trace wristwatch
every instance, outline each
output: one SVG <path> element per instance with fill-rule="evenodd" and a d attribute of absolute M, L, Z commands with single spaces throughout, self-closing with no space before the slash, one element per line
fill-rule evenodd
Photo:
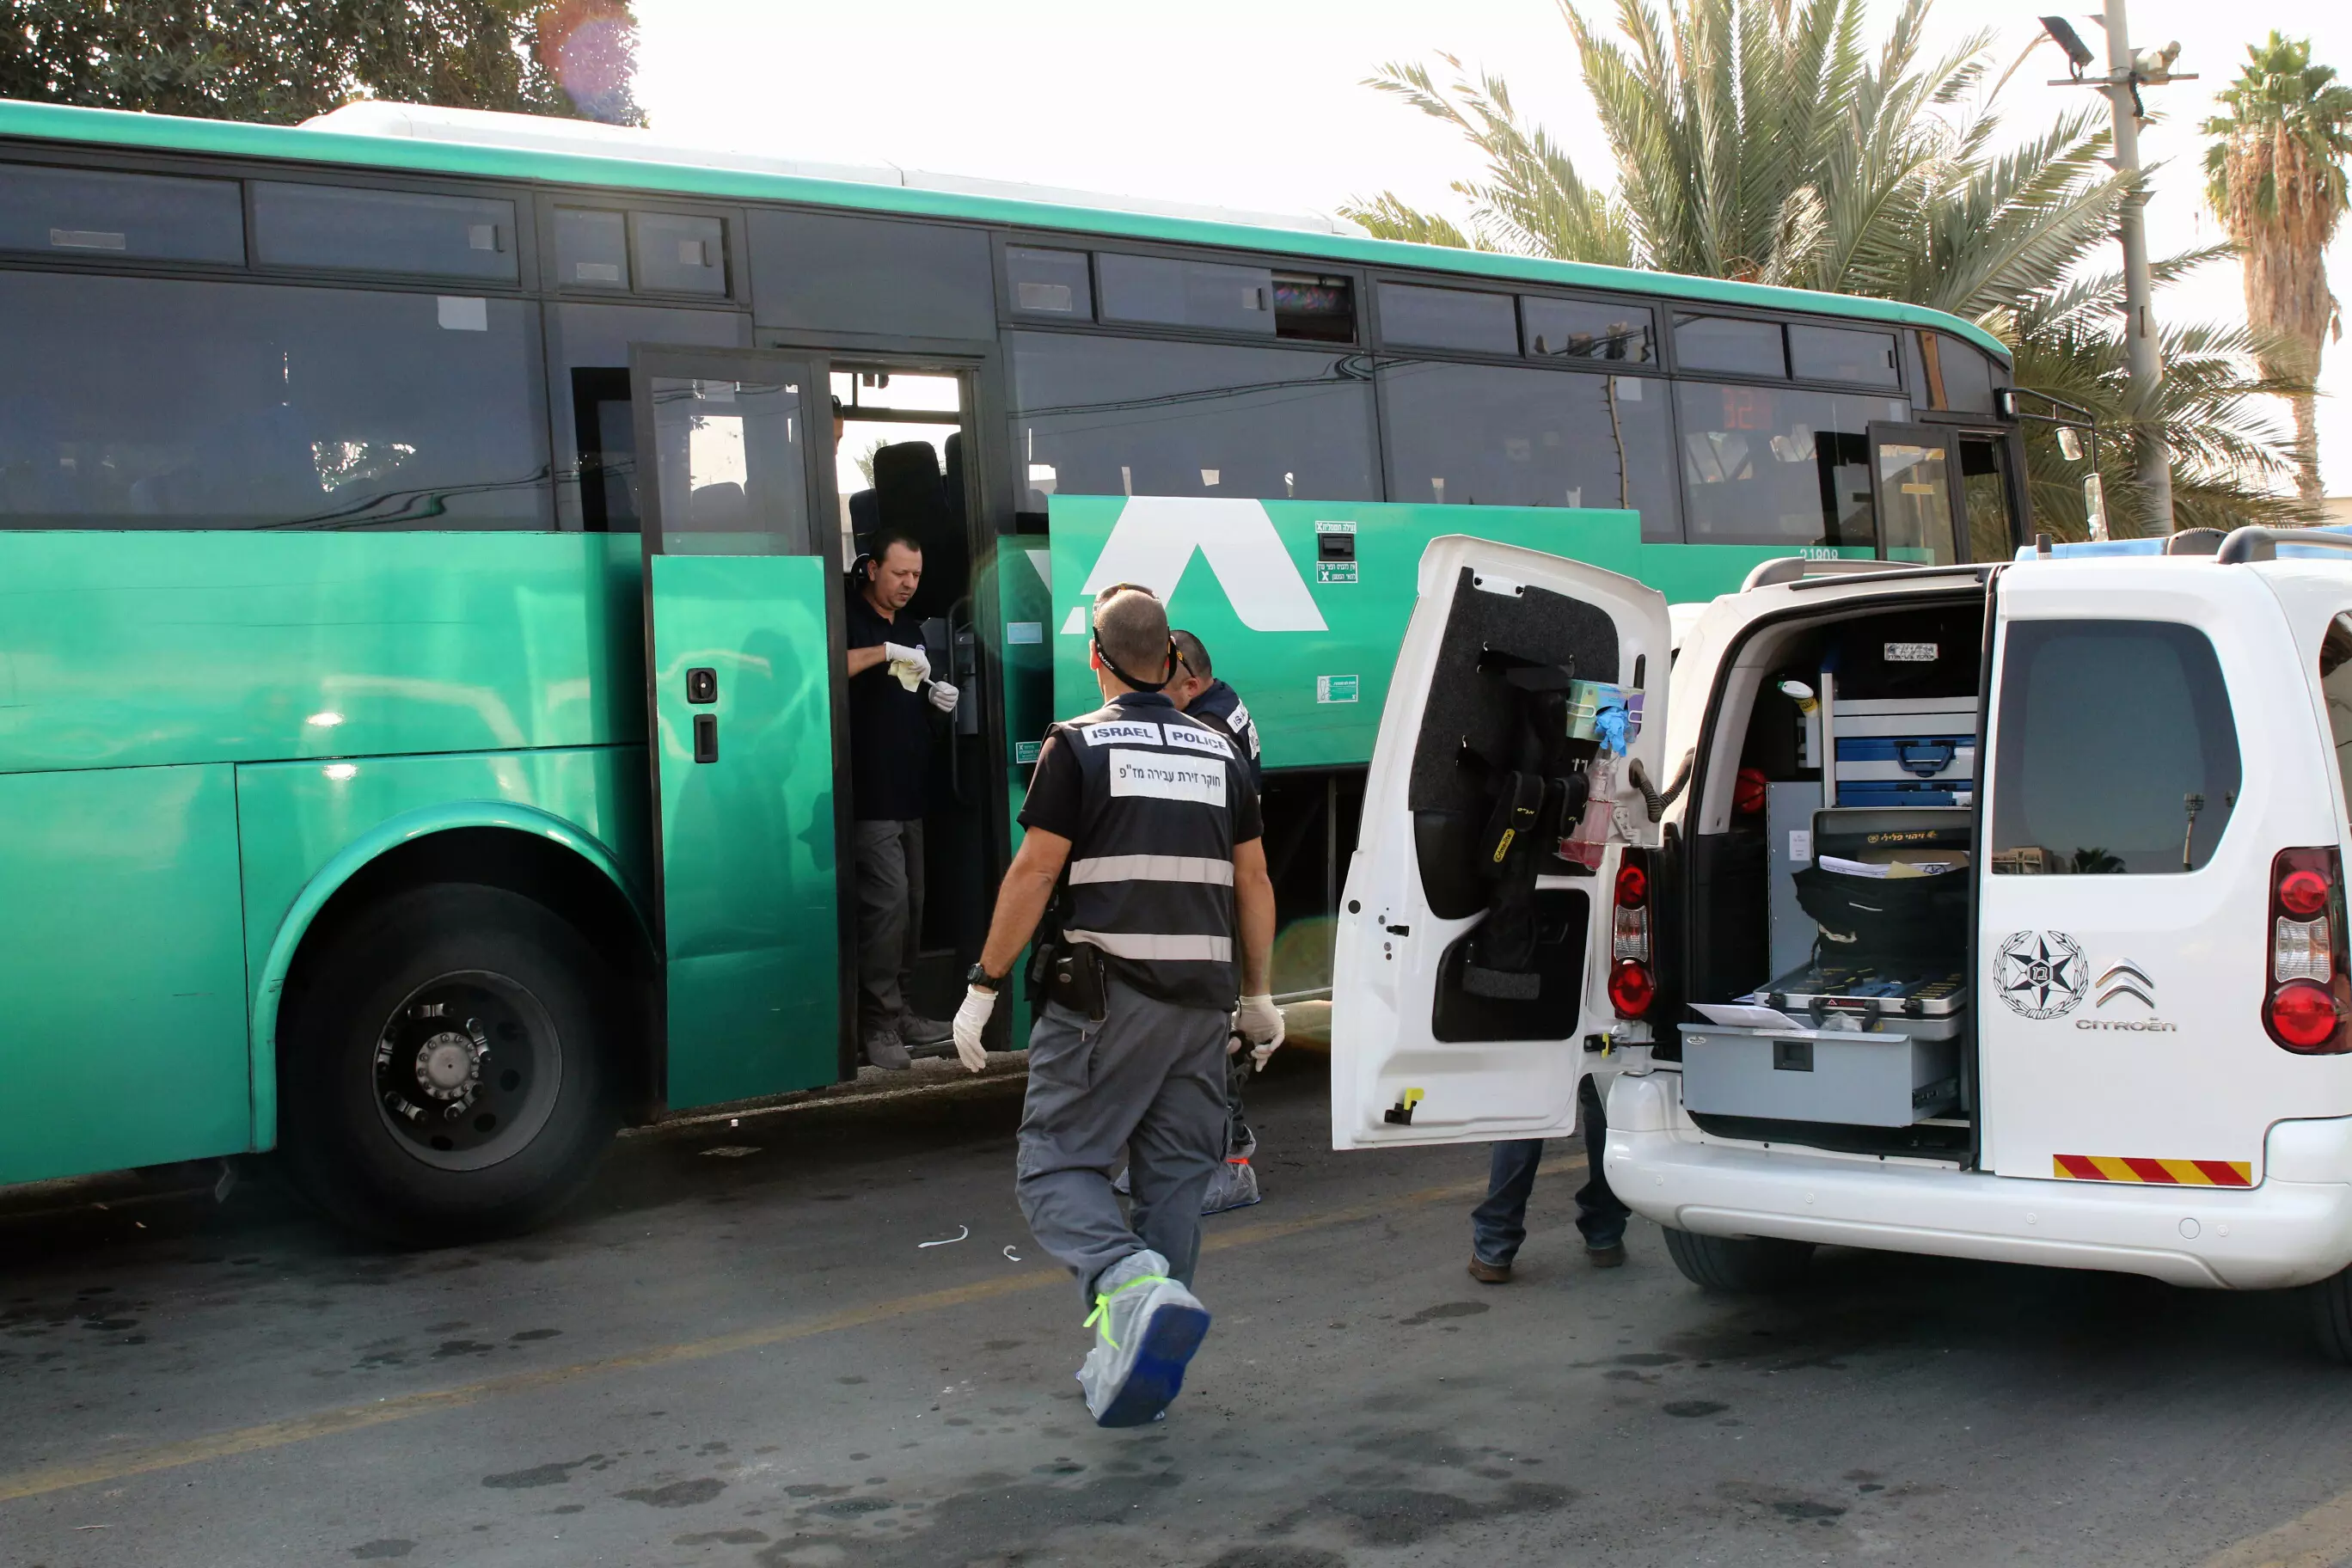
<path fill-rule="evenodd" d="M 976 961 L 968 970 L 965 977 L 968 985 L 976 986 L 992 993 L 1001 990 L 1004 981 L 1009 977 L 1009 971 L 1003 974 L 991 975 L 985 969 L 983 963 Z"/>

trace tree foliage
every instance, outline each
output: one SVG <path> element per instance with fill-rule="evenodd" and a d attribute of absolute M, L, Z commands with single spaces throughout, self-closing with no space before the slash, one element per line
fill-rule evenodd
<path fill-rule="evenodd" d="M 643 124 L 645 117 L 634 100 L 635 25 L 625 0 L 0 0 L 0 97 L 273 123 L 293 123 L 362 97 Z"/>
<path fill-rule="evenodd" d="M 1366 83 L 1455 127 L 1479 156 L 1479 171 L 1452 186 L 1469 204 L 1470 241 L 1494 249 L 1900 300 L 1935 307 L 1981 323 L 2016 351 L 2020 383 L 2088 405 L 2116 423 L 2102 456 L 2120 459 L 2106 485 L 2110 521 L 2134 532 L 2146 513 L 2124 449 L 2147 425 L 2182 433 L 2175 450 L 2177 520 L 2273 519 L 2281 510 L 2265 487 L 2283 471 L 2283 448 L 2253 395 L 2289 388 L 2294 379 L 2252 364 L 2255 336 L 2216 327 L 2174 330 L 2179 353 L 2152 407 L 2135 401 L 2124 361 L 2119 289 L 2063 281 L 2111 237 L 2130 179 L 2109 169 L 2104 111 L 2078 110 L 1997 155 L 1999 83 L 1987 83 L 1992 36 L 1981 32 L 1933 58 L 1923 47 L 1930 0 L 1906 0 L 1874 48 L 1866 36 L 1865 0 L 1617 0 L 1612 31 L 1564 0 L 1560 5 L 1612 157 L 1608 180 L 1594 180 L 1513 106 L 1506 81 L 1488 72 L 1473 77 L 1448 55 L 1449 81 L 1413 63 L 1385 64 Z M 2079 465 L 2065 465 L 2038 428 L 2030 441 L 2038 497 L 2062 531 L 2083 516 Z M 1343 210 L 1377 235 L 1441 243 L 1447 222 L 1388 192 Z"/>
<path fill-rule="evenodd" d="M 2328 332 L 2341 337 L 2338 307 L 2326 280 L 2324 255 L 2347 206 L 2347 162 L 2352 160 L 2352 88 L 2338 83 L 2334 68 L 2312 64 L 2309 40 L 2286 39 L 2273 30 L 2264 43 L 2248 47 L 2248 62 L 2233 83 L 2218 95 L 2227 112 L 2204 121 L 2209 203 L 2241 248 L 2249 321 L 2270 341 L 2263 369 L 2273 377 L 2315 380 Z M 2304 500 L 2315 504 L 2321 499 L 2314 396 L 2308 390 L 2294 398 L 2299 481 Z"/>

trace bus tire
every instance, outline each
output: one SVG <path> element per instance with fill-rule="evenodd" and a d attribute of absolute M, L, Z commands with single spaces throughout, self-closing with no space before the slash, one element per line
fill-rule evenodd
<path fill-rule="evenodd" d="M 2347 1269 L 2307 1288 L 2315 1340 L 2322 1354 L 2337 1364 L 2352 1364 L 2352 1269 Z"/>
<path fill-rule="evenodd" d="M 1788 1289 L 1801 1281 L 1807 1270 L 1814 1245 L 1809 1242 L 1774 1238 L 1727 1237 L 1663 1227 L 1666 1248 L 1673 1262 L 1687 1279 L 1707 1292 L 1721 1294 L 1763 1293 Z"/>
<path fill-rule="evenodd" d="M 580 1191 L 617 1124 L 614 1054 L 625 1013 L 596 950 L 575 928 L 541 903 L 498 887 L 447 882 L 418 888 L 375 904 L 326 934 L 323 949 L 302 964 L 299 992 L 289 990 L 278 1050 L 280 1149 L 299 1188 L 338 1222 L 404 1246 L 444 1245 L 524 1230 L 542 1222 Z"/>

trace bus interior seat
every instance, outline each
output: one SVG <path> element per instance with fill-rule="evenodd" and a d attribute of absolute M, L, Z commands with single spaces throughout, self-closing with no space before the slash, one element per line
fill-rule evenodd
<path fill-rule="evenodd" d="M 906 612 L 919 621 L 943 616 L 960 595 L 957 587 L 968 574 L 969 557 L 961 520 L 961 475 L 958 471 L 953 498 L 941 471 L 940 452 L 927 441 L 887 443 L 873 452 L 874 488 L 851 497 L 852 527 L 868 541 L 878 528 L 905 531 L 921 544 L 925 558 L 924 577 Z M 950 436 L 950 457 L 960 469 L 960 441 Z"/>

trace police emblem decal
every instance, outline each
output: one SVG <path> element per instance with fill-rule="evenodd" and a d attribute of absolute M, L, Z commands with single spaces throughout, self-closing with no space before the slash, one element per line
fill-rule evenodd
<path fill-rule="evenodd" d="M 1996 990 L 2011 1010 L 2028 1019 L 2044 1020 L 2062 1017 L 2078 1005 L 2088 989 L 2087 963 L 2078 944 L 2064 932 L 2027 931 L 2014 932 L 2000 944 L 1996 963 Z"/>

